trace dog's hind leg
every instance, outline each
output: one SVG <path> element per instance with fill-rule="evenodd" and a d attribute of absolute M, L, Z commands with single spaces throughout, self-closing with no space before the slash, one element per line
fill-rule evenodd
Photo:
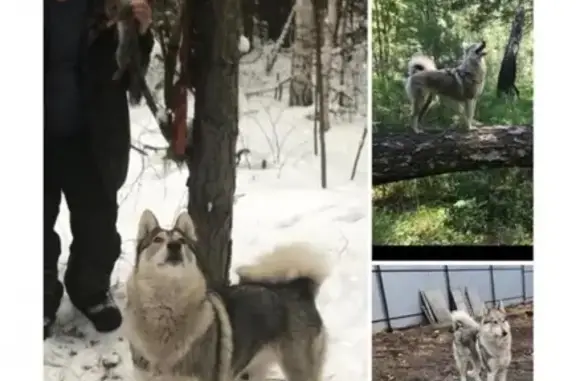
<path fill-rule="evenodd" d="M 432 94 L 429 94 L 420 111 L 419 116 L 419 120 L 422 121 L 424 117 L 430 108 L 432 102 L 434 97 Z"/>
<path fill-rule="evenodd" d="M 457 363 L 457 367 L 460 374 L 460 381 L 467 381 L 466 373 L 467 375 L 466 366 L 467 365 L 463 365 L 463 368 L 461 368 L 461 365 Z"/>
<path fill-rule="evenodd" d="M 426 108 L 430 106 L 425 107 L 427 104 L 427 100 L 432 98 L 432 96 L 428 94 L 424 93 L 414 94 L 412 101 L 411 118 L 411 126 L 413 131 L 418 134 L 423 132 L 420 125 L 422 118 L 426 111 Z"/>
<path fill-rule="evenodd" d="M 469 100 L 465 101 L 464 106 L 464 116 L 463 114 L 465 125 L 468 130 L 472 130 L 474 128 L 472 122 L 473 124 L 473 120 L 475 109 L 476 102 L 473 98 L 472 100 Z"/>
<path fill-rule="evenodd" d="M 326 343 L 326 336 L 323 330 L 318 336 L 309 340 L 291 340 L 284 342 L 281 348 L 281 355 L 280 364 L 287 381 L 321 381 L 323 366 L 325 361 Z"/>
<path fill-rule="evenodd" d="M 460 375 L 460 381 L 467 381 L 466 375 L 467 373 L 467 361 L 463 359 L 459 356 L 455 354 L 454 358 L 455 360 L 456 366 Z"/>
<path fill-rule="evenodd" d="M 244 371 L 237 377 L 236 376 L 236 381 L 242 380 L 249 381 L 265 381 L 270 368 L 272 364 L 276 363 L 278 360 L 276 353 L 270 349 L 265 349 L 256 354 Z"/>
<path fill-rule="evenodd" d="M 419 122 L 418 111 L 413 103 L 412 107 L 411 118 L 411 126 L 412 130 L 416 133 L 421 133 L 422 131 L 419 126 Z"/>

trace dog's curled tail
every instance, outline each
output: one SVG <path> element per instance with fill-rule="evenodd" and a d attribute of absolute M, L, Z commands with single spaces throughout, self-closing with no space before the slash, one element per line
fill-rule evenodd
<path fill-rule="evenodd" d="M 275 247 L 277 248 L 259 257 L 255 263 L 251 265 L 239 266 L 236 271 L 240 278 L 240 283 L 246 283 L 251 282 L 276 284 L 303 281 L 306 288 L 313 296 L 316 296 L 320 287 L 329 274 L 329 266 L 326 259 L 322 254 L 317 252 L 309 244 L 294 243 Z"/>
<path fill-rule="evenodd" d="M 467 312 L 459 310 L 451 312 L 452 322 L 453 328 L 456 329 L 462 326 L 468 328 L 475 329 L 479 329 L 479 323 L 474 320 Z"/>
<path fill-rule="evenodd" d="M 427 71 L 436 70 L 436 66 L 434 60 L 430 57 L 425 55 L 419 54 L 415 54 L 410 60 L 408 64 L 408 75 L 410 76 L 418 72 L 423 71 Z"/>

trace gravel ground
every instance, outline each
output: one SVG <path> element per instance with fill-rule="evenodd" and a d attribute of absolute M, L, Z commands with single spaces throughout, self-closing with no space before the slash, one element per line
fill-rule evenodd
<path fill-rule="evenodd" d="M 430 326 L 410 328 L 389 333 L 381 332 L 373 335 L 373 381 L 453 381 L 458 380 L 458 373 L 455 367 L 452 352 L 451 342 L 452 338 L 448 328 L 437 328 Z M 508 374 L 508 380 L 515 381 L 533 381 L 533 332 L 532 303 L 508 308 L 509 322 L 512 329 L 512 361 Z"/>

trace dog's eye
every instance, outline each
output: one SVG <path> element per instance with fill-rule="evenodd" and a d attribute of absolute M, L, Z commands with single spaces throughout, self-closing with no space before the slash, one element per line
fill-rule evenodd
<path fill-rule="evenodd" d="M 186 243 L 186 240 L 182 237 L 181 236 L 178 240 L 179 243 L 183 245 L 187 244 Z"/>
<path fill-rule="evenodd" d="M 159 236 L 155 236 L 157 237 L 154 237 L 153 242 L 156 243 L 161 243 L 165 241 L 163 237 Z"/>

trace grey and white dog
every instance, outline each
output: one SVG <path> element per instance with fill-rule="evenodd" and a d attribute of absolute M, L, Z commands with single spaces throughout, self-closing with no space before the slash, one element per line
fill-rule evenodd
<path fill-rule="evenodd" d="M 421 133 L 421 122 L 436 96 L 449 99 L 457 104 L 457 108 L 464 124 L 470 131 L 471 130 L 477 102 L 484 88 L 486 74 L 485 49 L 487 44 L 483 41 L 465 46 L 461 63 L 456 67 L 438 69 L 432 57 L 420 54 L 413 55 L 408 64 L 408 77 L 405 84 L 405 89 L 411 104 L 411 126 L 414 132 Z"/>
<path fill-rule="evenodd" d="M 512 341 L 510 325 L 507 320 L 506 313 L 501 301 L 497 307 L 488 309 L 483 315 L 479 323 L 464 311 L 456 311 L 452 312 L 453 329 L 454 333 L 453 346 L 453 353 L 460 376 L 460 381 L 466 381 L 467 374 L 476 381 L 480 381 L 480 371 L 484 370 L 487 375 L 487 381 L 506 381 L 508 368 L 511 361 L 511 347 Z M 472 369 L 467 372 L 469 363 Z"/>
<path fill-rule="evenodd" d="M 180 214 L 172 229 L 162 229 L 152 211 L 145 211 L 141 217 L 138 230 L 136 264 L 127 284 L 127 306 L 125 314 L 126 335 L 130 344 L 137 380 L 185 381 L 228 381 L 240 379 L 263 381 L 271 364 L 279 364 L 288 381 L 319 381 L 325 359 L 326 343 L 326 331 L 315 302 L 319 288 L 329 273 L 324 257 L 302 243 L 282 246 L 263 256 L 254 264 L 237 268 L 240 283 L 215 290 L 208 289 L 206 279 L 197 260 L 195 227 L 187 212 Z"/>

